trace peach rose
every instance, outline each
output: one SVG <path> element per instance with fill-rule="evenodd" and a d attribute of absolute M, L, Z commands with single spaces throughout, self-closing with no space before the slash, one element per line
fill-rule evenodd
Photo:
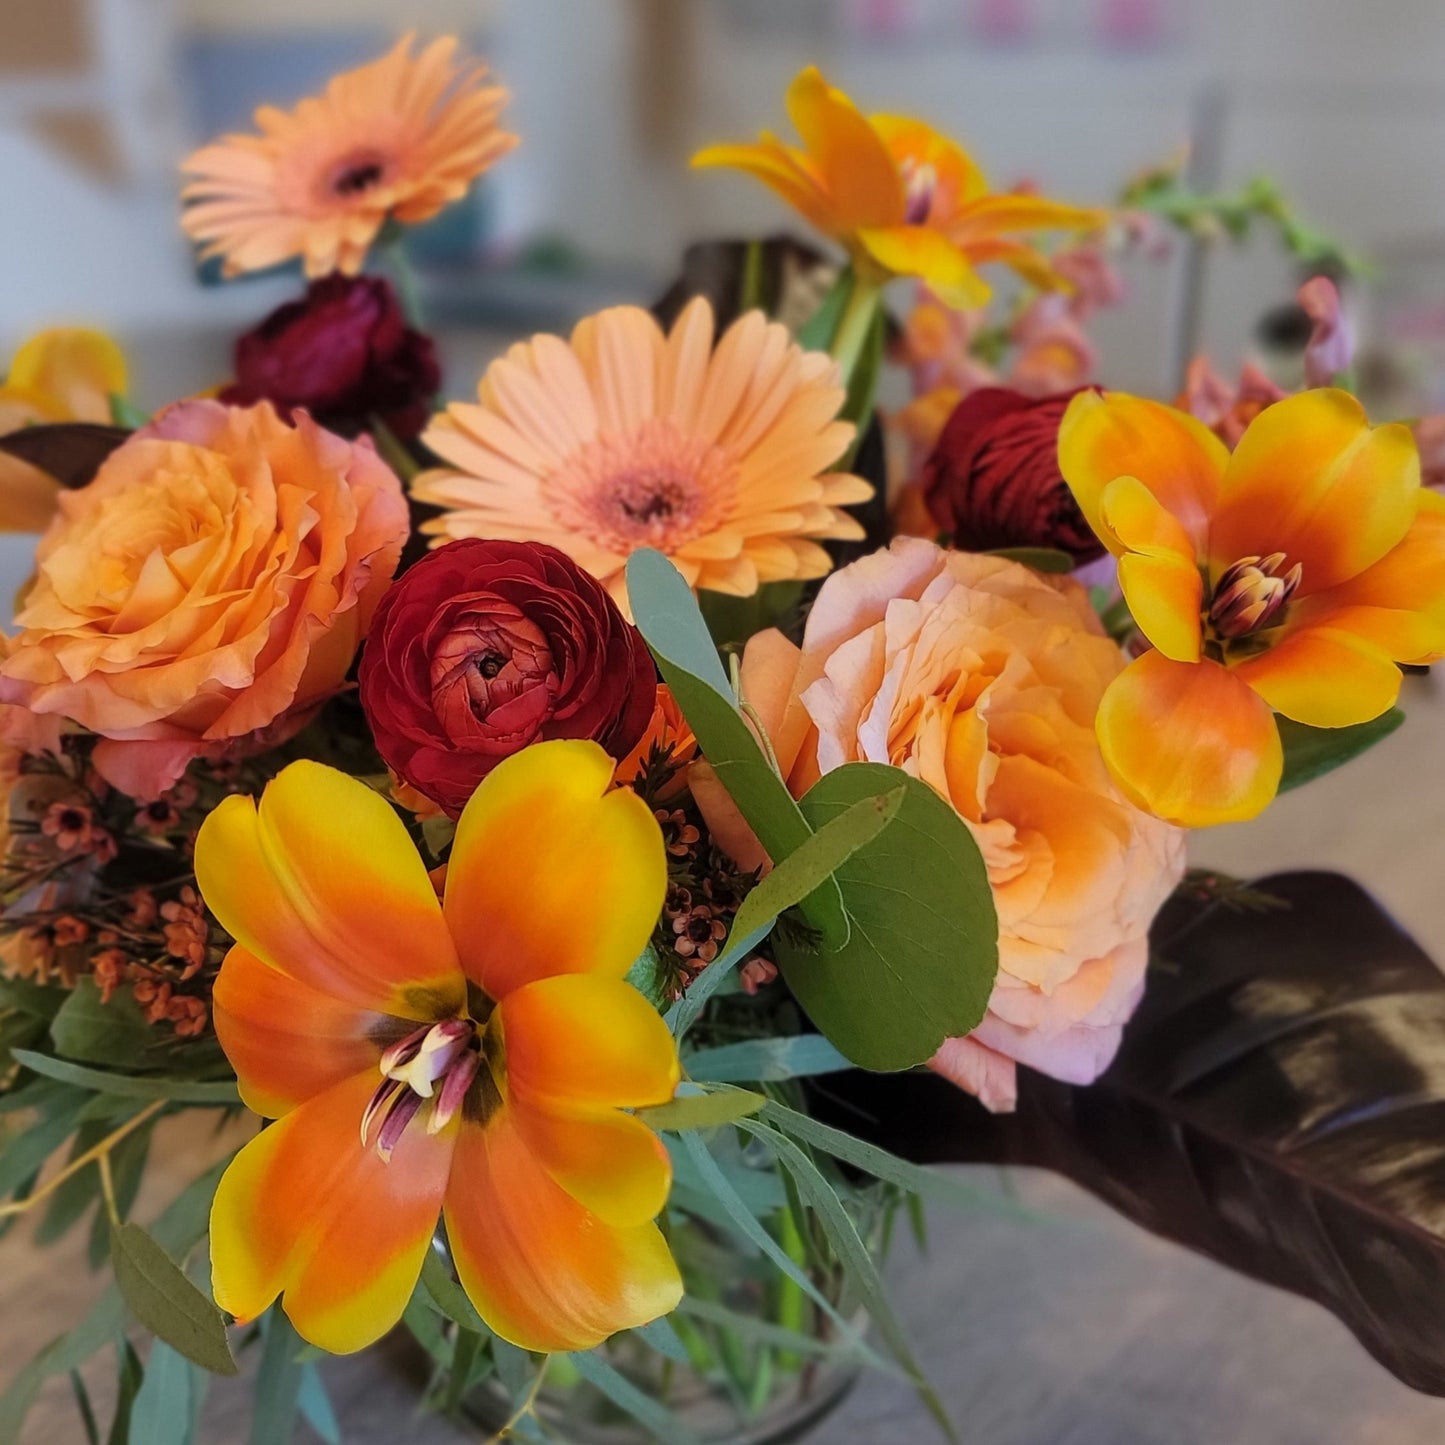
<path fill-rule="evenodd" d="M 1015 1104 L 1017 1062 L 1070 1082 L 1091 1083 L 1110 1062 L 1143 988 L 1150 922 L 1184 870 L 1184 832 L 1131 806 L 1111 783 L 1095 740 L 1094 719 L 1100 696 L 1125 663 L 1075 583 L 1041 576 L 1001 558 L 946 551 L 925 540 L 906 537 L 836 573 L 824 583 L 810 614 L 801 651 L 775 630 L 751 639 L 742 665 L 742 691 L 767 730 L 790 790 L 798 797 L 823 773 L 854 759 L 894 764 L 931 785 L 959 811 L 983 851 L 1000 919 L 1000 968 L 986 1017 L 971 1036 L 945 1041 L 932 1066 L 997 1111 Z M 716 795 L 705 772 L 700 777 L 699 804 L 716 814 Z"/>
<path fill-rule="evenodd" d="M 310 710 L 341 686 L 381 595 L 393 576 L 409 526 L 401 483 L 366 441 L 350 443 L 317 427 L 303 414 L 290 426 L 268 405 L 232 409 L 210 400 L 177 403 L 112 453 L 90 486 L 61 496 L 59 513 L 37 547 L 37 577 L 23 599 L 17 622 L 23 629 L 0 664 L 0 704 L 20 705 L 36 716 L 64 718 L 102 736 L 93 761 L 106 780 L 139 799 L 158 795 L 199 755 L 218 756 L 243 743 L 277 742 L 303 725 Z"/>

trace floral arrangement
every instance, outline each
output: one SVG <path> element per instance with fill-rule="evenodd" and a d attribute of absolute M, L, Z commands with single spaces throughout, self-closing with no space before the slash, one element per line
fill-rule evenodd
<path fill-rule="evenodd" d="M 1413 426 L 1371 422 L 1348 388 L 1352 343 L 1331 281 L 1305 286 L 1307 389 L 1290 394 L 1255 370 L 1233 387 L 1201 360 L 1172 402 L 1104 390 L 1087 324 L 1123 296 L 1111 256 L 1167 247 L 1171 227 L 1233 231 L 1263 219 L 1311 264 L 1329 250 L 1267 187 L 1224 199 L 1189 195 L 1170 170 L 1134 181 L 1117 206 L 1080 206 L 990 185 L 967 152 L 917 119 L 866 115 L 810 68 L 786 97 L 800 142 L 713 145 L 694 161 L 758 178 L 847 259 L 795 247 L 815 299 L 800 315 L 775 252 L 753 241 L 666 317 L 624 305 L 510 347 L 467 399 L 448 402 L 414 296 L 366 266 L 506 157 L 505 93 L 449 39 L 384 57 L 187 160 L 182 225 L 228 277 L 299 260 L 307 290 L 237 342 L 232 381 L 144 418 L 127 400 L 124 356 L 93 332 L 48 331 L 20 348 L 0 397 L 0 496 L 8 525 L 40 534 L 0 667 L 5 826 L 0 1002 L 0 1212 L 54 1240 L 92 1215 L 92 1256 L 116 1277 L 87 1318 L 45 1348 L 0 1397 L 0 1440 L 12 1439 L 43 1380 L 69 1372 L 92 1440 L 97 1428 L 78 1366 L 114 1344 L 121 1393 L 111 1441 L 192 1440 L 204 1382 L 257 1349 L 258 1440 L 285 1440 L 299 1414 L 325 1439 L 339 1438 L 316 1359 L 372 1347 L 401 1325 L 427 1360 L 426 1399 L 515 1440 L 612 1440 L 621 1420 L 666 1442 L 733 1439 L 752 1420 L 818 1420 L 861 1363 L 903 1370 L 952 1434 L 882 1289 L 876 1258 L 899 1212 L 962 1187 L 830 1121 L 821 1076 L 928 1068 L 996 1113 L 1016 1106 L 1021 1070 L 1083 1087 L 1106 1071 L 1145 988 L 1155 914 L 1178 889 L 1248 900 L 1229 880 L 1185 878 L 1186 830 L 1256 816 L 1285 788 L 1348 760 L 1396 726 L 1402 668 L 1445 656 L 1445 502 L 1423 486 Z M 145 1225 L 131 1217 L 152 1139 L 178 1114 L 221 1120 L 219 1159 Z M 895 364 L 913 398 L 881 419 L 895 465 L 883 468 L 877 383 Z M 128 1315 L 154 1337 L 143 1360 L 121 1328 Z M 911 306 L 891 337 L 884 295 Z"/>

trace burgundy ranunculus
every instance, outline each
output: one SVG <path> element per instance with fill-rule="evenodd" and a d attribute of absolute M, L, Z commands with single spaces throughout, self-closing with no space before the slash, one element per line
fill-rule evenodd
<path fill-rule="evenodd" d="M 560 738 L 594 739 L 615 759 L 634 748 L 650 721 L 656 697 L 656 672 L 641 634 L 623 617 L 603 586 L 557 548 L 537 543 L 464 538 L 429 553 L 400 577 L 383 598 L 368 635 L 359 671 L 360 700 L 382 758 L 399 777 L 455 818 L 491 768 L 532 742 Z"/>
<path fill-rule="evenodd" d="M 1006 388 L 984 388 L 971 393 L 954 409 L 922 473 L 924 497 L 936 524 L 953 535 L 953 545 L 963 550 L 982 551 L 1016 547 L 1049 547 L 1068 552 L 1079 564 L 1101 556 L 1104 548 L 1090 528 L 1059 471 L 1057 452 L 1059 426 L 1074 390 L 1036 399 Z"/>
<path fill-rule="evenodd" d="M 391 286 L 382 277 L 332 275 L 311 283 L 304 299 L 283 305 L 237 342 L 235 353 L 236 380 L 220 393 L 223 401 L 244 406 L 268 399 L 284 414 L 303 407 L 322 427 L 354 437 L 377 415 L 400 440 L 414 439 L 429 419 L 431 399 L 440 387 L 440 373 L 431 339 L 409 327 Z"/>

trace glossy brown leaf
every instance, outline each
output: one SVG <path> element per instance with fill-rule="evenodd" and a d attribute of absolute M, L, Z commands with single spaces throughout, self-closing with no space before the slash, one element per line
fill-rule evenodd
<path fill-rule="evenodd" d="M 25 427 L 0 437 L 0 450 L 38 468 L 67 488 L 79 488 L 91 482 L 103 461 L 131 434 L 123 428 L 93 423 L 68 422 Z"/>

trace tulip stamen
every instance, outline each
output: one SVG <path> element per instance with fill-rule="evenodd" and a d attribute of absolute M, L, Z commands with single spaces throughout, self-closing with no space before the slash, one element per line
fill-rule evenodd
<path fill-rule="evenodd" d="M 1285 572 L 1286 553 L 1276 552 L 1265 556 L 1247 556 L 1236 561 L 1224 571 L 1214 589 L 1205 619 L 1217 638 L 1225 642 L 1237 641 L 1281 624 L 1286 607 L 1298 589 L 1302 578 L 1302 565 L 1297 563 Z"/>
<path fill-rule="evenodd" d="M 919 162 L 910 157 L 901 162 L 900 169 L 905 185 L 905 223 L 912 225 L 922 225 L 928 221 L 939 179 L 936 167 L 930 162 Z"/>
<path fill-rule="evenodd" d="M 481 1059 L 478 1026 L 469 1018 L 452 1018 L 421 1026 L 384 1050 L 377 1065 L 383 1077 L 367 1106 L 360 1125 L 363 1147 L 369 1143 L 376 1118 L 385 1110 L 374 1146 L 381 1159 L 387 1162 L 406 1129 L 428 1100 L 436 1100 L 426 1122 L 427 1133 L 437 1133 L 456 1117 L 477 1074 Z"/>

